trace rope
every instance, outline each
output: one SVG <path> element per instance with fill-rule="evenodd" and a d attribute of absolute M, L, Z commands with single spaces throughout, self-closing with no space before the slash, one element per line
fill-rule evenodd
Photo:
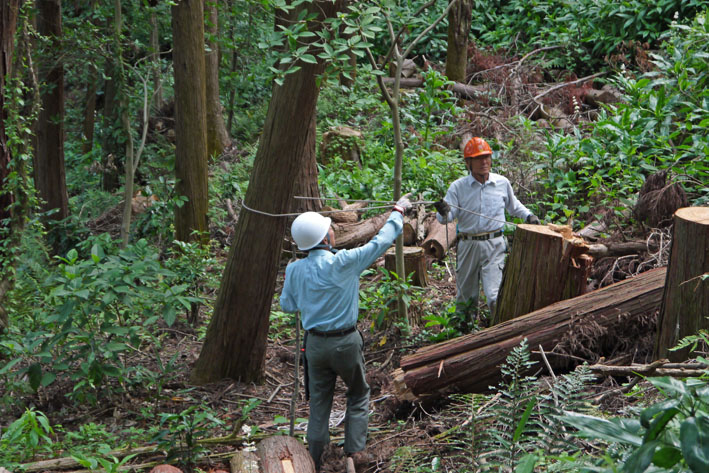
<path fill-rule="evenodd" d="M 370 206 L 361 209 L 321 211 L 317 213 L 324 214 L 329 214 L 356 211 L 364 212 L 365 211 L 379 209 L 387 209 L 396 203 L 392 201 L 370 200 L 356 200 L 350 202 L 382 203 L 386 203 L 390 205 L 376 206 Z M 270 213 L 253 209 L 247 206 L 242 199 L 242 207 L 249 211 L 254 213 L 271 217 L 284 217 L 297 216 L 301 214 L 300 212 L 294 213 L 288 213 L 278 214 Z M 503 220 L 498 219 L 470 210 L 451 204 L 449 206 L 468 213 L 501 223 L 511 225 L 516 227 L 517 224 Z M 322 198 L 295 196 L 296 199 L 329 200 L 338 200 L 333 198 Z M 422 204 L 427 205 L 431 205 L 435 203 L 432 201 L 415 201 L 410 204 L 415 205 Z"/>

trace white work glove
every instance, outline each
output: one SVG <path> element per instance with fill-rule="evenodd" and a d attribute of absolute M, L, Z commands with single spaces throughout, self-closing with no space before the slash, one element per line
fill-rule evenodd
<path fill-rule="evenodd" d="M 395 205 L 394 208 L 395 211 L 398 211 L 403 214 L 405 213 L 412 208 L 412 205 L 409 199 L 410 194 L 406 194 L 399 199 Z"/>

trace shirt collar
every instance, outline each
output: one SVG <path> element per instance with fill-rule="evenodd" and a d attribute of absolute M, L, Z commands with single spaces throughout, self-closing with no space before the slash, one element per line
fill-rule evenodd
<path fill-rule="evenodd" d="M 501 176 L 497 174 L 490 172 L 488 179 L 483 185 L 473 177 L 471 173 L 466 176 L 468 184 L 472 186 L 477 184 L 481 186 L 490 184 L 491 185 L 495 185 L 499 184 Z"/>

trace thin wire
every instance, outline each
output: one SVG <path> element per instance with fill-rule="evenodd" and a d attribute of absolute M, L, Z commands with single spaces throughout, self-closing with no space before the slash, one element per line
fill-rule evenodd
<path fill-rule="evenodd" d="M 294 196 L 295 199 L 308 200 L 326 200 L 335 201 L 346 200 L 344 199 L 333 198 L 323 197 L 316 197 L 298 196 Z M 349 202 L 378 203 L 387 203 L 392 205 L 396 203 L 395 201 L 375 200 L 355 200 L 345 199 Z"/>
<path fill-rule="evenodd" d="M 338 210 L 322 211 L 316 212 L 322 214 L 330 214 L 355 211 L 365 212 L 364 211 L 379 209 L 387 209 L 394 203 L 391 201 L 367 200 L 357 200 L 351 202 L 384 203 L 388 203 L 391 205 L 379 206 L 370 206 L 365 208 L 349 210 Z M 468 213 L 501 223 L 511 225 L 516 227 L 517 224 L 503 220 L 498 219 L 470 210 L 451 204 L 449 206 Z M 279 217 L 298 216 L 302 212 L 294 213 L 275 214 L 257 210 L 250 208 L 242 201 L 241 206 L 254 213 L 272 217 Z M 415 205 L 421 204 L 430 205 L 436 203 L 432 201 L 415 201 L 410 204 Z M 321 198 L 295 196 L 296 199 L 310 199 L 317 200 Z M 322 198 L 325 200 L 336 200 L 338 199 Z"/>

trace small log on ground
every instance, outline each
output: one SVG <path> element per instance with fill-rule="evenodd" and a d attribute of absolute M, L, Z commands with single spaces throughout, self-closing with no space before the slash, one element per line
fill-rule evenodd
<path fill-rule="evenodd" d="M 706 317 L 709 312 L 709 207 L 688 207 L 677 210 L 674 215 L 673 234 L 667 276 L 658 326 L 658 336 L 655 349 L 655 358 L 668 358 L 673 361 L 682 361 L 692 356 L 687 349 L 670 352 L 669 349 L 676 345 L 678 341 L 687 336 L 697 334 L 700 329 L 709 329 L 709 322 Z"/>
<path fill-rule="evenodd" d="M 332 226 L 335 233 L 335 238 L 336 248 L 352 248 L 368 242 L 382 227 L 388 218 L 390 211 L 355 223 L 337 223 L 333 222 Z"/>
<path fill-rule="evenodd" d="M 556 302 L 583 294 L 587 291 L 587 283 L 593 258 L 587 255 L 588 247 L 581 238 L 573 237 L 570 227 L 519 224 L 514 234 L 514 242 L 505 267 L 496 309 L 492 323 L 497 324 L 531 312 Z"/>
<path fill-rule="evenodd" d="M 328 211 L 333 212 L 325 215 L 331 218 L 333 222 L 340 223 L 354 223 L 359 221 L 359 215 L 357 211 L 367 206 L 367 202 L 356 202 L 349 204 L 342 202 L 341 209 L 336 209 L 330 206 L 323 206 L 322 211 Z"/>
<path fill-rule="evenodd" d="M 640 375 L 645 377 L 652 376 L 666 376 L 683 378 L 686 377 L 696 377 L 704 375 L 709 366 L 702 363 L 669 363 L 669 360 L 665 359 L 651 364 L 634 364 L 627 366 L 617 366 L 613 365 L 597 364 L 589 366 L 589 370 L 593 373 L 604 376 L 636 376 Z"/>
<path fill-rule="evenodd" d="M 296 438 L 288 436 L 273 436 L 265 439 L 258 444 L 257 449 L 261 472 L 266 473 L 315 473 L 315 465 L 307 449 Z"/>
<path fill-rule="evenodd" d="M 637 254 L 645 253 L 649 251 L 655 251 L 659 248 L 655 242 L 648 243 L 641 241 L 630 241 L 628 242 L 619 242 L 597 243 L 588 245 L 588 250 L 587 254 L 597 259 L 604 257 L 616 257 Z"/>
<path fill-rule="evenodd" d="M 448 88 L 456 94 L 465 99 L 473 100 L 489 93 L 487 86 L 473 86 L 457 82 L 455 82 Z M 423 86 L 423 79 L 419 78 L 402 78 L 400 81 L 400 88 L 415 88 Z M 384 84 L 393 84 L 395 78 L 391 77 L 387 77 L 383 78 Z"/>
<path fill-rule="evenodd" d="M 438 260 L 444 259 L 449 248 L 452 247 L 456 240 L 456 223 L 452 222 L 445 225 L 439 223 L 437 218 L 429 219 L 429 226 L 427 235 L 421 246 L 422 246 L 427 254 Z"/>
<path fill-rule="evenodd" d="M 426 260 L 423 248 L 419 247 L 403 247 L 404 259 L 404 263 L 406 275 L 413 273 L 411 283 L 420 287 L 426 287 L 428 283 L 426 267 Z M 395 247 L 391 247 L 385 254 L 385 269 L 396 272 L 396 260 Z"/>
<path fill-rule="evenodd" d="M 231 473 L 260 473 L 259 458 L 254 451 L 237 451 L 230 460 Z"/>
<path fill-rule="evenodd" d="M 541 346 L 548 355 L 566 337 L 573 334 L 575 328 L 587 324 L 605 328 L 611 332 L 631 319 L 656 311 L 660 305 L 666 272 L 665 268 L 659 268 L 575 298 L 562 301 L 531 313 L 472 334 L 422 348 L 400 360 L 401 370 L 394 374 L 394 392 L 399 399 L 414 399 L 418 397 L 429 397 L 458 392 L 485 392 L 501 378 L 500 368 L 512 349 L 526 337 L 531 349 Z M 552 367 L 557 373 L 568 367 L 568 360 L 561 357 L 548 356 Z"/>

